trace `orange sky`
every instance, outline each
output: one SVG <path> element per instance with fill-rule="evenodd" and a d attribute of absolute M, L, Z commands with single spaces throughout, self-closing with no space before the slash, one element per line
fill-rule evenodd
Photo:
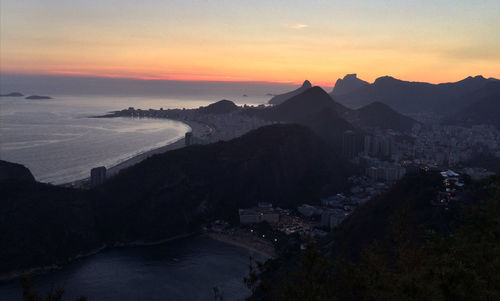
<path fill-rule="evenodd" d="M 155 79 L 290 82 L 298 83 L 307 78 L 316 85 L 332 86 L 336 79 L 348 73 L 358 73 L 358 77 L 371 82 L 379 76 L 389 75 L 406 80 L 425 81 L 434 83 L 456 81 L 471 75 L 500 78 L 500 1 L 463 1 L 458 4 L 452 1 L 328 1 L 240 1 L 142 1 L 140 5 L 133 1 L 72 1 L 2 0 L 0 12 L 0 70 L 5 73 L 58 74 Z"/>

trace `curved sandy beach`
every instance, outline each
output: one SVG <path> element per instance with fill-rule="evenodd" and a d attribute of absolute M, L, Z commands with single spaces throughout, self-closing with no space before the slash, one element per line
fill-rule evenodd
<path fill-rule="evenodd" d="M 185 137 L 179 137 L 176 141 L 161 147 L 155 148 L 135 156 L 108 168 L 106 172 L 106 178 L 112 177 L 116 175 L 121 171 L 134 165 L 137 164 L 151 156 L 173 150 L 178 149 L 185 147 Z M 208 125 L 201 123 L 189 120 L 179 120 L 171 119 L 176 121 L 181 122 L 189 126 L 194 138 L 203 141 L 206 137 L 207 133 L 211 133 L 215 130 Z M 74 181 L 70 183 L 62 184 L 62 186 L 71 186 L 79 188 L 85 187 L 88 183 L 90 178 L 88 177 L 83 179 Z M 90 169 L 89 172 L 90 175 Z"/>

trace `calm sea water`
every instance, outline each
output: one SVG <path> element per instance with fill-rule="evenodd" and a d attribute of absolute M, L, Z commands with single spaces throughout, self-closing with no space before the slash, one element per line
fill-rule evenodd
<path fill-rule="evenodd" d="M 85 97 L 58 96 L 50 100 L 27 100 L 23 98 L 0 98 L 0 159 L 23 164 L 30 169 L 38 181 L 60 184 L 88 177 L 91 168 L 102 165 L 109 167 L 143 152 L 174 142 L 183 137 L 189 127 L 185 124 L 169 120 L 157 119 L 107 118 L 89 118 L 89 116 L 101 115 L 113 110 L 119 110 L 132 106 L 138 108 L 192 108 L 211 103 L 215 97 L 204 99 L 173 99 L 154 97 L 107 97 L 94 95 Z"/>
<path fill-rule="evenodd" d="M 75 300 L 76 296 L 85 295 L 89 301 L 140 300 L 148 301 L 165 300 L 213 300 L 212 288 L 216 286 L 222 291 L 225 300 L 243 300 L 249 293 L 248 289 L 244 286 L 243 279 L 248 273 L 249 255 L 258 260 L 264 260 L 257 254 L 253 254 L 251 251 L 202 237 L 191 237 L 154 246 L 117 249 L 103 252 L 80 260 L 66 266 L 59 270 L 36 276 L 32 279 L 40 292 L 48 292 L 51 288 L 64 287 L 66 292 L 63 300 Z M 19 280 L 4 284 L 0 284 L 0 300 L 13 301 L 22 300 Z"/>

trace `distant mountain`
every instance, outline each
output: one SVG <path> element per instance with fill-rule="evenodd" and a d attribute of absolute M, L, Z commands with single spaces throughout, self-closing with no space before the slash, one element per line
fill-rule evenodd
<path fill-rule="evenodd" d="M 305 80 L 301 87 L 295 90 L 282 94 L 276 95 L 269 100 L 268 103 L 271 104 L 276 105 L 280 104 L 289 99 L 303 92 L 312 87 L 311 83 L 307 80 Z"/>
<path fill-rule="evenodd" d="M 483 87 L 488 83 L 496 81 L 495 79 L 486 79 L 482 76 L 470 77 L 454 83 L 432 84 L 420 82 L 413 82 L 403 81 L 389 76 L 385 76 L 376 79 L 374 83 L 364 86 L 345 94 L 340 95 L 334 94 L 336 100 L 351 108 L 358 108 L 375 101 L 384 103 L 401 113 L 408 114 L 412 114 L 426 112 L 435 112 L 441 114 L 450 108 L 450 106 L 455 107 L 454 101 L 463 96 Z"/>
<path fill-rule="evenodd" d="M 479 100 L 483 98 L 492 96 L 500 94 L 500 80 L 496 80 L 488 79 L 491 81 L 479 89 L 474 90 L 468 93 L 465 93 L 458 98 L 454 99 L 446 112 L 446 116 L 451 116 L 456 113 L 468 106 Z"/>
<path fill-rule="evenodd" d="M 206 114 L 224 114 L 229 113 L 238 109 L 238 106 L 233 102 L 229 100 L 221 100 L 219 101 L 211 104 L 205 107 L 201 107 L 200 106 L 199 111 Z"/>
<path fill-rule="evenodd" d="M 0 160 L 0 182 L 7 181 L 18 181 L 33 182 L 36 180 L 32 174 L 29 169 L 24 166 L 20 164 L 8 162 L 6 161 Z"/>
<path fill-rule="evenodd" d="M 271 120 L 288 122 L 295 121 L 302 118 L 307 115 L 317 113 L 327 108 L 331 109 L 339 114 L 343 114 L 350 109 L 348 109 L 342 105 L 334 101 L 324 90 L 319 87 L 315 86 L 304 91 L 290 98 L 278 105 L 261 110 L 260 113 L 261 117 Z"/>
<path fill-rule="evenodd" d="M 468 126 L 474 125 L 487 124 L 495 126 L 500 131 L 500 93 L 495 95 L 486 96 L 478 100 L 472 104 L 467 106 L 451 116 L 446 120 L 446 123 L 456 124 Z"/>
<path fill-rule="evenodd" d="M 153 156 L 119 174 L 103 184 L 88 192 L 31 182 L 0 182 L 0 260 L 0 275 L 25 268 L 62 262 L 81 253 L 86 253 L 99 247 L 141 241 L 151 242 L 186 234 L 197 230 L 199 225 L 207 219 L 220 218 L 235 221 L 238 217 L 237 208 L 252 206 L 264 200 L 280 207 L 293 207 L 306 200 L 319 203 L 320 197 L 343 190 L 348 186 L 347 179 L 351 173 L 350 166 L 339 158 L 332 155 L 332 149 L 310 129 L 297 125 L 273 125 L 260 128 L 233 140 L 206 145 L 196 145 Z"/>
<path fill-rule="evenodd" d="M 357 74 L 346 74 L 343 79 L 337 79 L 333 90 L 330 94 L 335 97 L 336 96 L 346 94 L 354 91 L 360 89 L 369 85 L 369 83 L 358 78 L 357 79 Z"/>
<path fill-rule="evenodd" d="M 25 98 L 26 99 L 33 100 L 37 100 L 52 99 L 52 97 L 48 96 L 32 95 Z"/>
<path fill-rule="evenodd" d="M 0 97 L 20 97 L 25 96 L 22 93 L 18 92 L 11 92 L 13 93 L 4 94 L 0 94 Z"/>
<path fill-rule="evenodd" d="M 281 104 L 275 106 L 257 109 L 248 109 L 242 113 L 256 116 L 270 121 L 301 124 L 308 127 L 324 139 L 329 144 L 338 148 L 341 144 L 342 134 L 347 130 L 354 130 L 353 126 L 341 117 L 350 110 L 333 100 L 324 90 L 319 87 L 313 87 L 301 93 L 292 97 Z"/>
<path fill-rule="evenodd" d="M 387 105 L 380 102 L 374 102 L 359 109 L 351 111 L 347 114 L 346 119 L 358 126 L 364 128 L 370 128 L 391 129 L 402 132 L 410 132 L 414 125 L 418 123 L 418 122 L 411 118 L 397 112 Z"/>

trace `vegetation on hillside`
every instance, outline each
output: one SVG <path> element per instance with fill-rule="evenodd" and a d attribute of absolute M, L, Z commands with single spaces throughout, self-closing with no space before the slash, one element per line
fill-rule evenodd
<path fill-rule="evenodd" d="M 363 251 L 359 261 L 330 257 L 321 246 L 310 246 L 303 252 L 292 260 L 279 259 L 267 268 L 261 268 L 260 281 L 252 299 L 265 300 L 429 300 L 496 300 L 500 298 L 500 215 L 500 175 L 474 186 L 474 199 L 468 202 L 475 202 L 462 207 L 460 225 L 448 234 L 441 234 L 428 227 L 418 227 L 408 222 L 413 212 L 398 212 L 398 216 L 394 216 L 387 236 L 373 241 Z"/>

